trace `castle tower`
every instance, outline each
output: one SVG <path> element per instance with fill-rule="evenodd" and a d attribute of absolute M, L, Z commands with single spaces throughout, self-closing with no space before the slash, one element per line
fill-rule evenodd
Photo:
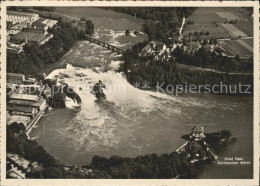
<path fill-rule="evenodd" d="M 192 133 L 191 131 L 190 139 L 193 139 L 194 141 L 198 141 L 204 138 L 205 137 L 204 132 L 204 127 L 200 126 L 201 127 L 196 126 L 192 128 Z"/>

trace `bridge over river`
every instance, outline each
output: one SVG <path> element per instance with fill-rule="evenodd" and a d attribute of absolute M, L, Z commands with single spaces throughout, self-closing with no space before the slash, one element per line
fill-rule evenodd
<path fill-rule="evenodd" d="M 88 40 L 90 42 L 94 43 L 108 49 L 113 51 L 114 52 L 119 53 L 117 54 L 122 54 L 126 52 L 127 51 L 123 49 L 115 46 L 103 41 L 101 41 L 92 37 L 88 35 L 85 35 L 87 41 Z"/>

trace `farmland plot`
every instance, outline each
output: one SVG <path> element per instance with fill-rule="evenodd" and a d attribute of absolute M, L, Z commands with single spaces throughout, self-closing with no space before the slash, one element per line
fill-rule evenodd
<path fill-rule="evenodd" d="M 187 21 L 191 21 L 195 23 L 193 24 L 213 24 L 214 22 L 219 23 L 224 23 L 225 19 L 222 18 L 217 15 L 216 12 L 221 11 L 223 11 L 223 9 L 222 7 L 219 7 L 215 8 L 198 8 L 191 16 L 187 18 Z"/>
<path fill-rule="evenodd" d="M 253 47 L 253 38 L 249 39 L 244 39 L 242 40 L 250 46 Z"/>
<path fill-rule="evenodd" d="M 228 38 L 229 35 L 222 30 L 220 29 L 216 26 L 212 24 L 193 24 L 191 25 L 186 25 L 185 29 L 184 30 L 184 34 L 186 35 L 190 33 L 194 33 L 195 31 L 197 32 L 201 32 L 206 33 L 204 32 L 209 32 L 209 35 L 204 35 L 200 37 L 203 38 L 208 38 L 206 39 L 213 38 Z"/>
<path fill-rule="evenodd" d="M 236 42 L 237 42 L 249 51 L 253 54 L 253 47 L 249 45 L 243 40 L 236 40 Z"/>
<path fill-rule="evenodd" d="M 228 21 L 233 20 L 239 20 L 240 18 L 230 12 L 217 12 L 217 15 L 224 19 L 227 19 Z"/>
<path fill-rule="evenodd" d="M 253 55 L 252 47 L 251 47 L 241 40 L 231 40 L 229 41 L 221 42 L 220 44 L 226 51 L 228 55 L 232 56 L 239 55 L 241 57 L 252 57 Z M 247 47 L 249 48 L 246 48 Z"/>
<path fill-rule="evenodd" d="M 249 36 L 253 36 L 253 20 L 248 20 L 250 21 L 239 21 L 235 24 L 235 28 L 236 27 L 240 30 L 245 33 Z"/>
<path fill-rule="evenodd" d="M 221 24 L 225 23 L 229 20 L 245 20 L 246 18 L 244 15 L 239 12 L 236 8 L 230 7 L 215 7 L 213 8 L 198 8 L 191 16 L 186 19 L 186 22 L 184 30 L 184 35 L 186 35 L 190 33 L 194 33 L 195 31 L 204 33 L 208 31 L 210 35 L 204 35 L 199 38 L 206 38 L 204 39 L 217 38 L 227 38 L 230 36 L 238 37 L 240 34 L 242 37 L 248 35 L 242 31 L 238 29 L 234 29 L 230 31 L 231 27 L 229 25 L 230 28 L 226 28 L 222 26 L 221 26 Z M 220 26 L 219 27 L 216 25 L 220 25 Z"/>
<path fill-rule="evenodd" d="M 228 32 L 230 36 L 237 37 L 241 36 L 242 37 L 246 37 L 247 35 L 243 32 L 241 31 L 233 25 L 231 24 L 221 24 L 219 25 L 220 29 L 222 29 L 227 32 Z"/>

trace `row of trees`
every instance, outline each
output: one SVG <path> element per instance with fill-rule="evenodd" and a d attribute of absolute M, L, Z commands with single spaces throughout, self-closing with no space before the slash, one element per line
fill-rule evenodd
<path fill-rule="evenodd" d="M 229 58 L 216 55 L 208 51 L 201 49 L 193 55 L 185 52 L 181 49 L 176 49 L 172 57 L 167 61 L 161 60 L 157 60 L 152 56 L 140 56 L 138 55 L 142 49 L 146 44 L 146 42 L 133 46 L 132 50 L 128 50 L 124 55 L 124 59 L 125 63 L 121 65 L 121 70 L 126 73 L 128 80 L 131 84 L 139 83 L 140 84 L 149 83 L 149 86 L 154 87 L 159 83 L 160 84 L 164 83 L 165 87 L 170 84 L 175 85 L 195 84 L 196 85 L 219 85 L 221 82 L 227 85 L 235 86 L 240 84 L 247 85 L 251 85 L 250 87 L 251 93 L 253 89 L 253 76 L 249 74 L 230 74 L 227 72 L 252 72 L 253 67 L 252 61 L 236 58 Z M 207 67 L 226 72 L 227 73 L 219 73 L 203 70 L 194 70 L 194 66 Z M 185 68 L 178 63 L 186 64 Z M 227 92 L 232 92 L 228 90 Z"/>
<path fill-rule="evenodd" d="M 203 47 L 201 48 L 193 54 L 186 52 L 185 52 L 183 48 L 177 47 L 172 54 L 173 55 L 175 56 L 178 62 L 183 64 L 201 67 L 210 68 L 221 71 L 228 72 L 253 72 L 253 60 L 252 58 L 248 59 L 242 59 L 238 56 L 234 58 L 226 57 L 224 57 L 213 52 L 211 52 L 207 50 Z"/>
<path fill-rule="evenodd" d="M 183 135 L 183 139 L 190 141 L 185 149 L 185 151 L 180 153 L 174 152 L 167 154 L 158 155 L 154 153 L 143 156 L 139 156 L 135 158 L 131 158 L 115 156 L 108 158 L 97 156 L 93 156 L 91 164 L 91 168 L 98 171 L 95 172 L 95 176 L 101 178 L 107 178 L 126 179 L 130 178 L 135 179 L 156 179 L 183 178 L 196 178 L 205 164 L 211 163 L 213 160 L 212 156 L 208 153 L 205 145 L 203 141 L 195 142 L 190 140 L 189 135 L 191 134 Z M 229 131 L 223 130 L 223 131 L 211 133 L 205 133 L 205 140 L 208 146 L 214 151 L 218 148 L 224 147 L 222 146 L 230 143 L 229 139 L 233 136 Z M 194 163 L 190 163 L 190 160 L 197 158 L 196 153 L 199 153 L 201 160 L 199 161 Z M 207 157 L 209 158 L 203 162 L 202 160 Z M 225 142 L 223 143 L 223 139 Z"/>
<path fill-rule="evenodd" d="M 91 36 L 94 34 L 94 25 L 92 21 L 90 20 L 88 20 L 84 17 L 83 17 L 79 20 L 84 24 L 83 28 L 84 26 L 84 33 Z"/>
<path fill-rule="evenodd" d="M 169 154 L 158 155 L 154 153 L 152 154 L 148 154 L 144 156 L 139 156 L 135 158 L 130 158 L 115 156 L 108 158 L 98 156 L 94 156 L 92 160 L 91 167 L 94 169 L 99 170 L 99 174 L 103 177 L 109 178 L 124 179 L 155 179 L 157 178 L 162 179 L 166 179 L 178 177 L 185 178 L 197 178 L 199 170 L 197 169 L 196 165 L 189 163 L 186 153 L 181 153 L 173 152 Z"/>

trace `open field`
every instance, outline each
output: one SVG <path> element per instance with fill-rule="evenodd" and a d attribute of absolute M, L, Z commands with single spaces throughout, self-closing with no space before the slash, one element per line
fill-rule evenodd
<path fill-rule="evenodd" d="M 238 28 L 240 30 L 245 33 L 249 36 L 253 36 L 253 20 L 248 20 L 250 21 L 238 21 L 234 26 Z"/>
<path fill-rule="evenodd" d="M 208 9 L 202 8 L 198 8 L 191 16 L 187 18 L 187 21 L 193 21 L 195 25 L 196 24 L 213 24 L 214 22 L 219 23 L 221 23 L 225 21 L 226 20 L 222 18 L 215 13 L 219 11 L 224 11 L 222 7 L 216 7 L 218 8 L 213 7 L 215 8 L 206 8 Z"/>
<path fill-rule="evenodd" d="M 249 51 L 253 54 L 253 47 L 249 45 L 243 40 L 236 40 L 236 42 L 237 42 Z"/>
<path fill-rule="evenodd" d="M 229 56 L 235 56 L 235 53 L 232 52 L 234 51 L 232 51 L 230 46 L 227 45 L 229 44 L 225 41 L 219 41 L 218 44 L 220 46 L 224 49 L 226 54 Z"/>
<path fill-rule="evenodd" d="M 184 35 L 186 35 L 190 33 L 194 33 L 195 31 L 204 33 L 208 31 L 210 35 L 204 35 L 200 37 L 204 39 L 217 38 L 227 38 L 230 36 L 236 37 L 240 36 L 244 37 L 251 34 L 252 32 L 252 22 L 249 26 L 246 21 L 246 17 L 235 8 L 229 7 L 228 8 L 222 7 L 216 7 L 212 8 L 198 8 L 191 16 L 186 19 L 186 24 L 184 28 Z M 231 20 L 238 20 L 239 27 L 243 28 L 242 31 L 230 24 L 229 24 L 222 26 L 222 24 L 226 23 Z"/>
<path fill-rule="evenodd" d="M 193 24 L 191 25 L 186 25 L 185 30 L 184 28 L 184 33 L 185 35 L 190 33 L 194 33 L 195 31 L 200 32 L 202 31 L 204 33 L 208 31 L 209 33 L 209 35 L 205 36 L 207 35 L 202 36 L 202 38 L 228 38 L 229 36 L 228 34 L 224 32 L 216 26 L 212 24 Z"/>
<path fill-rule="evenodd" d="M 246 37 L 247 35 L 243 32 L 241 31 L 233 25 L 228 23 L 226 24 L 219 24 L 219 28 L 223 30 L 223 31 L 228 33 L 230 36 L 237 37 L 241 36 L 242 37 Z"/>
<path fill-rule="evenodd" d="M 187 21 L 193 21 L 195 25 L 196 24 L 211 24 L 215 22 L 218 23 L 224 23 L 225 21 L 234 19 L 243 20 L 247 18 L 244 15 L 237 11 L 237 9 L 232 7 L 213 7 L 211 8 L 198 8 L 191 16 L 187 18 Z"/>
<path fill-rule="evenodd" d="M 228 21 L 233 20 L 237 20 L 241 19 L 237 16 L 229 12 L 216 12 L 217 15 L 224 19 L 227 19 Z"/>
<path fill-rule="evenodd" d="M 253 47 L 253 38 L 249 39 L 244 39 L 242 40 L 250 46 Z"/>
<path fill-rule="evenodd" d="M 218 43 L 226 50 L 226 52 L 229 56 L 233 56 L 238 55 L 241 57 L 249 57 L 253 56 L 253 48 L 251 47 L 242 40 L 231 40 L 227 41 L 222 41 Z"/>

